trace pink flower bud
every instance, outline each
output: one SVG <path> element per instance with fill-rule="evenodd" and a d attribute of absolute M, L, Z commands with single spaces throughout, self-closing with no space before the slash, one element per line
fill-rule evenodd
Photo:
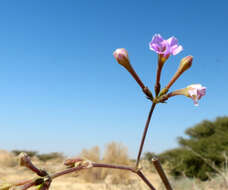
<path fill-rule="evenodd" d="M 127 49 L 126 51 L 124 48 L 118 48 L 120 49 L 116 49 L 113 54 L 118 63 L 125 67 L 128 71 L 129 70 L 131 66 L 130 65 L 128 55 Z"/>
<path fill-rule="evenodd" d="M 130 63 L 130 60 L 129 59 L 127 50 L 126 50 L 123 48 L 118 48 L 120 49 L 116 49 L 113 54 L 118 63 L 127 69 L 127 70 L 133 77 L 139 85 L 148 98 L 152 100 L 153 98 L 153 96 L 151 92 L 148 88 L 149 87 L 145 87 L 145 86 L 139 77 Z"/>

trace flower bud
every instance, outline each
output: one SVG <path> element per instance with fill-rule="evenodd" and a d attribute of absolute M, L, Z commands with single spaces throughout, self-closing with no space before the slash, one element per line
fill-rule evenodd
<path fill-rule="evenodd" d="M 128 71 L 136 81 L 148 98 L 153 99 L 153 97 L 152 93 L 147 90 L 145 86 L 137 74 L 132 66 L 131 66 L 127 51 L 123 48 L 118 48 L 120 49 L 116 49 L 113 54 L 118 63 L 127 69 Z"/>
<path fill-rule="evenodd" d="M 193 58 L 192 56 L 188 56 L 182 59 L 178 69 L 177 71 L 172 78 L 166 87 L 165 87 L 167 90 L 168 92 L 169 89 L 173 84 L 181 75 L 184 72 L 190 68 L 192 64 Z"/>
<path fill-rule="evenodd" d="M 179 64 L 179 68 L 178 71 L 179 69 L 182 73 L 191 67 L 193 59 L 193 56 L 188 56 L 184 57 L 181 61 L 180 66 Z"/>
<path fill-rule="evenodd" d="M 21 152 L 18 157 L 19 165 L 20 166 L 25 166 L 25 168 L 30 160 L 29 156 L 25 153 L 23 152 Z"/>
<path fill-rule="evenodd" d="M 129 62 L 128 54 L 127 50 L 126 50 L 123 48 L 118 48 L 120 49 L 116 49 L 113 54 L 119 64 L 123 66 L 128 70 L 131 69 L 130 60 Z"/>
<path fill-rule="evenodd" d="M 68 166 L 69 167 L 74 167 L 75 164 L 79 162 L 80 162 L 80 163 L 84 161 L 84 159 L 80 158 L 75 158 L 71 159 L 68 159 L 64 161 L 64 165 Z"/>

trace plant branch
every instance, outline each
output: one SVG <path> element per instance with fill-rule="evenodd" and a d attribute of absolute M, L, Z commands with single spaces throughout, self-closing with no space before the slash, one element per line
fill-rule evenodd
<path fill-rule="evenodd" d="M 33 186 L 42 185 L 40 189 L 48 189 L 50 185 L 52 180 L 63 175 L 64 175 L 78 171 L 85 169 L 96 168 L 104 168 L 117 169 L 122 170 L 129 171 L 138 175 L 151 190 L 156 190 L 153 186 L 140 170 L 136 170 L 135 168 L 127 166 L 117 165 L 108 164 L 98 163 L 94 163 L 88 160 L 86 160 L 79 158 L 75 158 L 77 159 L 69 159 L 64 163 L 69 167 L 71 167 L 61 171 L 60 171 L 54 174 L 45 176 L 46 177 L 40 177 L 24 181 L 12 184 L 14 185 L 12 186 L 20 186 L 19 188 L 20 190 L 24 190 L 28 189 Z"/>
<path fill-rule="evenodd" d="M 156 105 L 156 103 L 153 103 L 150 110 L 146 123 L 142 137 L 140 146 L 137 158 L 136 164 L 136 168 L 138 168 L 140 160 L 141 155 L 143 148 L 145 139 L 148 129 L 152 114 Z"/>

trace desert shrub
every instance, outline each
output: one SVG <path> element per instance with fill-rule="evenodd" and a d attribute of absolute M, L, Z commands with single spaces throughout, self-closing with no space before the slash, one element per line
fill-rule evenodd
<path fill-rule="evenodd" d="M 103 162 L 106 163 L 121 165 L 130 165 L 130 161 L 129 160 L 127 147 L 120 143 L 112 142 L 111 143 L 107 145 L 104 153 Z M 122 183 L 126 184 L 130 183 L 130 173 L 127 171 L 118 170 L 114 169 L 104 169 L 106 168 L 102 169 L 102 178 L 107 178 L 105 177 L 109 176 L 109 182 L 113 184 L 118 184 Z"/>
<path fill-rule="evenodd" d="M 80 173 L 80 177 L 81 177 L 87 182 L 96 182 L 102 180 L 101 173 L 101 169 L 99 168 L 91 168 L 93 169 L 85 170 L 81 171 Z M 85 158 L 94 162 L 100 162 L 100 150 L 98 146 L 96 146 L 89 149 L 83 149 L 81 153 L 80 154 L 81 157 Z"/>
<path fill-rule="evenodd" d="M 42 161 L 46 161 L 54 159 L 63 159 L 64 157 L 62 153 L 54 152 L 50 153 L 44 154 L 39 154 L 38 153 L 37 158 Z"/>
<path fill-rule="evenodd" d="M 17 160 L 15 156 L 11 153 L 4 150 L 0 150 L 0 167 L 13 167 L 17 165 Z"/>
<path fill-rule="evenodd" d="M 185 132 L 190 138 L 186 138 L 180 137 L 178 141 L 181 147 L 167 151 L 159 155 L 159 157 L 162 163 L 168 163 L 170 169 L 170 173 L 175 176 L 179 176 L 183 174 L 188 177 L 194 178 L 192 177 L 198 178 L 202 180 L 208 180 L 208 175 L 213 176 L 215 175 L 218 169 L 223 167 L 225 161 L 223 153 L 228 153 L 228 117 L 218 117 L 214 122 L 208 121 L 204 121 L 186 130 Z"/>
<path fill-rule="evenodd" d="M 101 163 L 114 164 L 125 165 L 129 165 L 130 163 L 129 158 L 127 152 L 127 148 L 121 144 L 119 143 L 113 142 L 109 144 L 108 144 L 105 149 L 103 159 L 101 159 L 99 147 L 96 146 L 88 150 L 87 149 L 83 149 L 80 155 L 80 156 L 90 160 L 94 162 Z M 108 183 L 116 184 L 125 183 L 129 183 L 129 173 L 126 171 L 122 171 L 114 169 L 96 168 L 91 168 L 93 169 L 85 170 L 80 172 L 80 177 L 82 177 L 85 181 L 90 182 L 99 182 L 104 180 Z"/>

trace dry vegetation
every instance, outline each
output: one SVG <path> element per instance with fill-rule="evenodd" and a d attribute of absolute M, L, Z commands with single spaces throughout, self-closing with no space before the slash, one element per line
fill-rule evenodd
<path fill-rule="evenodd" d="M 92 161 L 94 161 L 97 163 L 109 163 L 121 165 L 131 165 L 127 152 L 127 148 L 125 147 L 121 144 L 118 144 L 113 142 L 108 145 L 107 146 L 104 155 L 102 159 L 101 158 L 99 147 L 95 146 L 89 150 L 84 149 L 79 157 L 83 157 Z M 112 184 L 131 184 L 131 175 L 129 172 L 118 170 L 103 168 L 92 168 L 90 172 L 86 171 L 81 171 L 80 176 L 87 182 L 93 182 L 93 183 L 105 181 Z"/>
<path fill-rule="evenodd" d="M 91 190 L 95 189 L 104 190 L 138 190 L 149 189 L 138 177 L 131 173 L 124 171 L 111 169 L 97 168 L 93 169 L 89 169 L 82 172 L 66 175 L 56 179 L 52 184 L 51 190 L 61 190 L 65 189 L 72 190 Z M 94 147 L 88 150 L 84 149 L 81 153 L 80 156 L 84 157 L 91 160 L 102 163 L 108 163 L 128 165 L 133 165 L 134 163 L 130 161 L 127 153 L 127 148 L 120 144 L 112 142 L 106 148 L 103 157 L 101 156 L 99 147 Z M 17 166 L 16 156 L 13 154 L 3 150 L 0 150 L 0 184 L 4 181 L 11 182 L 15 182 L 20 180 L 29 179 L 35 175 L 30 171 L 25 168 Z M 201 182 L 195 179 L 182 178 L 177 180 L 171 179 L 171 182 L 174 190 L 192 190 L 211 190 L 218 189 L 223 190 L 227 189 L 225 186 L 224 179 L 220 176 L 216 177 L 207 182 Z M 53 172 L 64 169 L 63 163 L 64 157 L 58 157 L 51 159 L 47 161 L 42 161 L 33 155 L 32 160 L 39 168 L 44 168 L 50 172 Z M 151 181 L 154 186 L 159 190 L 163 190 L 164 188 L 157 174 L 150 168 L 154 168 L 148 162 L 144 161 L 143 165 L 145 165 L 144 170 L 145 174 Z"/>

